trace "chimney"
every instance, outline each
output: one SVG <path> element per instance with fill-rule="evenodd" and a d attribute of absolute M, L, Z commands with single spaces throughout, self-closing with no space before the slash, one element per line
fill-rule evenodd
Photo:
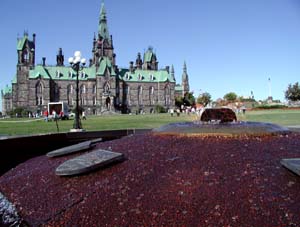
<path fill-rule="evenodd" d="M 169 73 L 169 71 L 170 67 L 168 66 L 165 67 L 165 68 L 168 73 Z"/>
<path fill-rule="evenodd" d="M 36 39 L 36 35 L 37 34 L 33 33 L 33 42 L 35 46 Z"/>
<path fill-rule="evenodd" d="M 133 62 L 134 61 L 130 61 L 129 63 L 130 65 L 129 69 L 131 73 L 132 72 L 134 71 Z"/>
<path fill-rule="evenodd" d="M 46 57 L 42 57 L 42 66 L 46 66 Z"/>

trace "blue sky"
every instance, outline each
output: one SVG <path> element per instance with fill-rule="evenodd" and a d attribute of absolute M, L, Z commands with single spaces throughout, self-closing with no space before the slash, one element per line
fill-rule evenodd
<path fill-rule="evenodd" d="M 184 60 L 186 60 L 191 89 L 197 95 L 201 92 L 209 92 L 215 100 L 229 92 L 235 92 L 239 95 L 249 96 L 252 90 L 256 99 L 266 99 L 269 93 L 267 78 L 271 78 L 272 97 L 284 101 L 284 93 L 289 83 L 300 82 L 300 0 L 188 0 L 184 1 L 170 0 L 153 0 L 149 1 L 141 0 L 106 0 L 105 5 L 107 12 L 109 31 L 113 38 L 118 67 L 128 67 L 130 61 L 135 60 L 138 51 L 142 53 L 151 45 L 155 49 L 161 69 L 167 65 L 174 65 L 177 82 L 181 83 L 181 77 Z M 36 32 L 36 63 L 41 63 L 41 59 L 45 56 L 48 64 L 55 64 L 56 55 L 58 48 L 62 47 L 66 59 L 73 54 L 75 50 L 81 50 L 85 58 L 90 58 L 94 32 L 97 32 L 101 0 L 78 1 L 58 0 L 45 1 L 35 0 L 1 0 L 0 19 L 2 53 L 0 57 L 0 88 L 4 88 L 6 84 L 10 84 L 16 70 L 17 55 L 16 50 L 16 40 L 18 35 L 22 37 L 24 30 L 28 31 L 30 36 Z"/>

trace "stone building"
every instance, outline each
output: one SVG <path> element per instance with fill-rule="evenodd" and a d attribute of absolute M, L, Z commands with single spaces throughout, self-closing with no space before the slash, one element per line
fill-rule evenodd
<path fill-rule="evenodd" d="M 151 47 L 142 55 L 138 53 L 135 63 L 131 61 L 128 68 L 119 68 L 116 64 L 116 55 L 114 52 L 113 39 L 109 32 L 107 23 L 106 10 L 102 2 L 100 13 L 99 23 L 97 35 L 95 35 L 92 44 L 92 57 L 89 61 L 89 65 L 84 67 L 79 73 L 79 103 L 85 110 L 87 114 L 98 114 L 116 112 L 126 113 L 140 111 L 150 112 L 154 110 L 156 105 L 160 105 L 166 108 L 174 108 L 176 94 L 180 95 L 189 90 L 188 79 L 186 71 L 186 65 L 184 64 L 183 80 L 182 85 L 176 85 L 173 65 L 170 71 L 168 66 L 163 69 L 158 69 L 158 61 L 156 55 Z M 35 64 L 35 56 L 36 36 L 34 33 L 31 40 L 26 32 L 22 38 L 18 38 L 17 47 L 18 60 L 16 74 L 12 82 L 12 86 L 2 90 L 2 109 L 4 114 L 18 107 L 22 107 L 33 112 L 41 112 L 46 109 L 49 102 L 62 101 L 68 103 L 70 110 L 75 107 L 76 97 L 76 73 L 69 65 L 65 65 L 63 51 L 60 47 L 56 58 L 57 61 L 55 66 L 46 64 L 46 58 L 42 58 L 42 64 L 38 65 Z"/>

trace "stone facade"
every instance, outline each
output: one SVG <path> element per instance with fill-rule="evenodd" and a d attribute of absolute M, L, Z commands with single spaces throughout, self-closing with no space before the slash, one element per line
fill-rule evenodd
<path fill-rule="evenodd" d="M 170 72 L 168 66 L 163 69 L 158 70 L 158 64 L 157 57 L 152 48 L 150 48 L 144 53 L 143 60 L 140 53 L 138 53 L 135 63 L 131 61 L 128 69 L 124 68 L 120 68 L 115 64 L 116 56 L 113 45 L 113 37 L 109 35 L 105 8 L 102 2 L 98 31 L 92 42 L 92 57 L 89 62 L 89 65 L 84 67 L 80 70 L 78 75 L 79 83 L 79 103 L 85 110 L 87 114 L 101 114 L 107 112 L 120 112 L 125 113 L 141 111 L 146 112 L 152 112 L 157 104 L 163 106 L 167 109 L 174 108 L 175 102 L 175 96 L 179 96 L 189 90 L 188 79 L 186 71 L 186 66 L 184 63 L 184 69 L 182 85 L 176 85 L 173 65 Z M 42 112 L 46 109 L 49 102 L 63 101 L 69 104 L 70 110 L 75 108 L 76 98 L 76 72 L 69 66 L 65 66 L 63 52 L 61 48 L 57 52 L 57 65 L 51 66 L 46 64 L 46 58 L 43 58 L 43 63 L 40 65 L 35 65 L 35 35 L 34 33 L 31 40 L 26 32 L 23 37 L 18 39 L 17 49 L 18 59 L 16 74 L 11 87 L 6 89 L 2 90 L 2 109 L 4 114 L 18 107 L 22 107 L 32 112 Z"/>

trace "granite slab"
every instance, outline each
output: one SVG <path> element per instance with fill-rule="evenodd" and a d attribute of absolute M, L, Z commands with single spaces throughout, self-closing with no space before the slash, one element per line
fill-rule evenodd
<path fill-rule="evenodd" d="M 101 149 L 99 149 L 79 156 L 72 159 L 68 160 L 57 167 L 55 173 L 60 176 L 69 176 L 82 174 L 87 173 L 106 166 L 113 163 L 114 162 L 116 162 L 124 160 L 124 155 L 121 153 L 113 152 Z"/>
<path fill-rule="evenodd" d="M 288 169 L 299 176 L 300 176 L 300 158 L 293 158 L 289 159 L 282 159 L 280 163 L 286 168 Z"/>
<path fill-rule="evenodd" d="M 102 141 L 102 138 L 98 138 L 98 139 L 91 140 L 80 143 L 65 147 L 52 151 L 46 154 L 47 157 L 56 157 L 65 155 L 72 154 L 76 152 L 77 152 L 89 149 L 95 144 Z"/>

